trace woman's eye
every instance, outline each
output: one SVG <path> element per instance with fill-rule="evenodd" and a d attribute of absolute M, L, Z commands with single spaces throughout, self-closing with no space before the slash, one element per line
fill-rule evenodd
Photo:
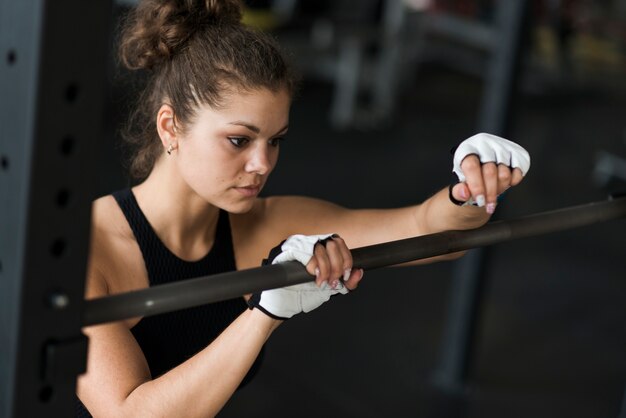
<path fill-rule="evenodd" d="M 269 144 L 274 147 L 278 147 L 279 146 L 281 142 L 285 141 L 287 139 L 284 137 L 276 137 L 269 140 Z"/>
<path fill-rule="evenodd" d="M 233 145 L 238 148 L 240 148 L 244 146 L 249 142 L 248 138 L 242 137 L 229 137 L 228 139 L 231 143 Z"/>

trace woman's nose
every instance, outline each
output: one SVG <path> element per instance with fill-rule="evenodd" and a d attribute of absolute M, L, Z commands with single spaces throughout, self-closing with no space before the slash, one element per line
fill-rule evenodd
<path fill-rule="evenodd" d="M 252 151 L 248 160 L 245 167 L 246 171 L 252 173 L 256 173 L 260 175 L 264 175 L 268 173 L 271 168 L 271 164 L 270 160 L 269 151 L 266 146 L 259 146 Z"/>

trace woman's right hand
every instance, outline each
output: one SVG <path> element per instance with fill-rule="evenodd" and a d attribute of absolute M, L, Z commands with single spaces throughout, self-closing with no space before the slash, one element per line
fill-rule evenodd
<path fill-rule="evenodd" d="M 350 290 L 355 290 L 363 275 L 363 269 L 352 269 L 352 256 L 344 241 L 336 234 L 306 236 L 302 235 L 293 235 L 272 250 L 263 264 L 274 264 L 289 261 L 298 261 L 304 265 L 309 273 L 315 277 L 315 281 L 281 288 L 268 290 L 252 295 L 248 302 L 251 309 L 256 308 L 276 319 L 288 319 L 299 313 L 312 311 L 338 293 L 346 294 Z"/>

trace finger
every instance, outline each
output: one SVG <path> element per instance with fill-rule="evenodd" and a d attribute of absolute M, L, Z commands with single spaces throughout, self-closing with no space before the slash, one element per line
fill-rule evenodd
<path fill-rule="evenodd" d="M 512 172 L 511 182 L 511 186 L 515 186 L 520 183 L 523 179 L 523 175 L 521 169 L 517 168 L 514 168 Z"/>
<path fill-rule="evenodd" d="M 364 269 L 353 269 L 348 280 L 345 281 L 344 284 L 350 291 L 354 290 L 358 287 L 359 283 L 363 277 L 364 273 Z"/>
<path fill-rule="evenodd" d="M 485 189 L 480 161 L 476 155 L 469 155 L 462 161 L 461 166 L 466 179 L 466 183 L 470 191 L 470 194 L 473 198 L 478 206 L 483 207 L 485 204 Z"/>
<path fill-rule="evenodd" d="M 509 188 L 510 188 L 511 184 L 512 175 L 510 167 L 504 164 L 498 164 L 498 194 L 502 194 L 504 192 Z"/>
<path fill-rule="evenodd" d="M 330 262 L 329 271 L 329 276 L 328 280 L 331 288 L 335 289 L 339 283 L 339 279 L 343 277 L 344 271 L 344 262 L 343 257 L 341 251 L 337 242 L 333 239 L 326 243 L 326 253 Z"/>
<path fill-rule="evenodd" d="M 325 247 L 321 245 L 316 245 L 314 249 L 314 255 L 310 262 L 307 265 L 307 271 L 311 274 L 316 275 L 316 281 L 317 286 L 321 286 L 324 282 L 328 280 L 330 268 L 330 261 L 328 258 Z"/>
<path fill-rule="evenodd" d="M 313 256 L 305 268 L 310 275 L 316 276 L 316 280 L 319 273 L 319 271 L 317 259 Z"/>
<path fill-rule="evenodd" d="M 337 245 L 343 259 L 342 272 L 342 278 L 345 282 L 349 277 L 351 273 L 353 264 L 353 260 L 352 255 L 344 240 L 341 237 L 337 236 L 332 239 Z"/>
<path fill-rule="evenodd" d="M 498 188 L 498 169 L 495 163 L 486 163 L 482 165 L 483 183 L 485 187 L 486 209 L 487 213 L 492 214 L 494 213 L 497 202 Z"/>

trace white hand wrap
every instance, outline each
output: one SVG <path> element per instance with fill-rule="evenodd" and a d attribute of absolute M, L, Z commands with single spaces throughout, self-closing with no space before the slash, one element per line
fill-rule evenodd
<path fill-rule="evenodd" d="M 460 182 L 465 181 L 465 176 L 462 171 L 461 167 L 461 163 L 466 156 L 473 154 L 477 155 L 481 163 L 493 162 L 497 164 L 504 164 L 511 168 L 519 168 L 524 177 L 530 168 L 530 157 L 528 152 L 521 146 L 513 142 L 497 136 L 485 133 L 479 133 L 461 142 L 455 151 L 453 162 L 453 171 L 457 176 Z"/>
<path fill-rule="evenodd" d="M 250 308 L 256 307 L 275 319 L 288 319 L 299 313 L 312 311 L 327 301 L 334 295 L 339 293 L 344 294 L 349 293 L 346 287 L 340 282 L 334 290 L 326 282 L 319 288 L 314 281 L 282 288 L 267 290 L 253 295 L 248 302 Z M 315 245 L 331 238 L 333 234 L 307 236 L 303 235 L 293 235 L 271 251 L 267 262 L 273 264 L 291 261 L 297 261 L 306 266 L 314 255 Z"/>
<path fill-rule="evenodd" d="M 282 252 L 271 260 L 271 264 L 275 264 L 290 261 L 297 261 L 306 266 L 313 256 L 315 245 L 320 242 L 332 237 L 333 234 L 326 234 L 322 235 L 313 235 L 309 236 L 303 235 L 293 235 L 284 241 L 280 248 L 281 248 Z"/>
<path fill-rule="evenodd" d="M 288 319 L 299 313 L 306 313 L 315 309 L 330 299 L 331 296 L 338 293 L 345 294 L 349 292 L 341 282 L 337 286 L 334 290 L 324 282 L 320 288 L 313 282 L 308 282 L 300 284 L 282 288 L 263 291 L 260 295 L 257 305 L 267 314 L 277 319 Z"/>

